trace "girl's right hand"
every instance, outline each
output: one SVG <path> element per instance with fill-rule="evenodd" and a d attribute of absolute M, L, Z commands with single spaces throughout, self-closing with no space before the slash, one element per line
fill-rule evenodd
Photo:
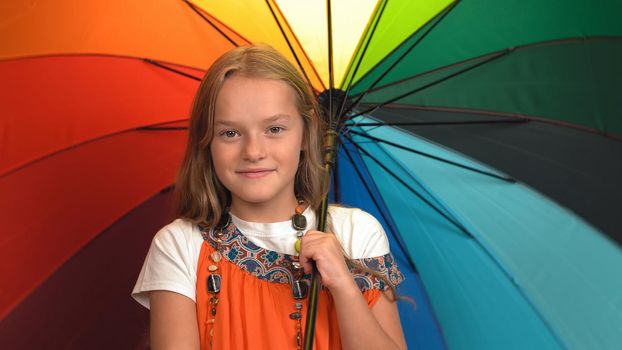
<path fill-rule="evenodd" d="M 355 291 L 360 293 L 356 284 L 346 264 L 341 245 L 334 234 L 329 234 L 314 230 L 309 230 L 302 238 L 301 248 L 299 262 L 304 269 L 305 273 L 312 273 L 312 261 L 314 261 L 321 277 L 322 284 L 330 290 L 332 294 L 339 293 L 351 293 Z"/>

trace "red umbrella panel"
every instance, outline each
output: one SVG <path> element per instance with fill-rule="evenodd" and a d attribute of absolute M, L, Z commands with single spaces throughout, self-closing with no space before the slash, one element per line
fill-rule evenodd
<path fill-rule="evenodd" d="M 101 232 L 127 213 L 172 183 L 185 146 L 185 133 L 179 131 L 179 121 L 186 118 L 198 82 L 185 76 L 137 59 L 103 56 L 57 56 L 7 61 L 0 65 L 0 74 L 13 83 L 0 86 L 0 103 L 11 118 L 3 118 L 3 142 L 0 184 L 0 208 L 5 224 L 0 245 L 2 260 L 0 271 L 1 280 L 6 281 L 0 293 L 0 314 L 2 318 L 66 261 Z M 168 65 L 167 67 L 198 77 L 202 75 L 201 71 Z"/>

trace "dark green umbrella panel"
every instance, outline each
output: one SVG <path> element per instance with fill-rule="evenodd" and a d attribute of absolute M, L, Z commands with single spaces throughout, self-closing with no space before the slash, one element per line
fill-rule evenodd
<path fill-rule="evenodd" d="M 461 1 L 451 3 L 424 24 L 383 59 L 369 67 L 366 59 L 383 45 L 383 22 L 408 21 L 405 12 L 391 12 L 391 8 L 402 6 L 399 1 L 390 1 L 377 21 L 377 30 L 368 32 L 359 52 L 362 60 L 355 75 L 353 68 L 342 87 L 356 106 L 356 114 L 368 114 L 446 145 L 508 173 L 544 193 L 581 216 L 618 244 L 622 245 L 622 231 L 616 220 L 616 203 L 622 199 L 620 141 L 622 137 L 622 83 L 622 23 L 618 18 L 622 12 L 622 3 L 618 1 L 575 1 L 571 2 L 541 1 Z"/>

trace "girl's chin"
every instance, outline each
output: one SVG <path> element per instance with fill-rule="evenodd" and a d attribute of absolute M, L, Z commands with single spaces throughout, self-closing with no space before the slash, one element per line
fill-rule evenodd
<path fill-rule="evenodd" d="M 275 196 L 267 195 L 259 195 L 255 193 L 256 194 L 248 195 L 234 196 L 234 202 L 237 198 L 238 201 L 247 205 L 255 205 L 259 206 L 263 205 L 267 205 L 271 204 L 274 200 Z"/>
<path fill-rule="evenodd" d="M 235 202 L 239 202 L 239 204 L 245 205 L 258 206 L 268 206 L 277 205 L 285 200 L 288 204 L 291 199 L 295 200 L 295 198 L 292 191 L 291 197 L 284 198 L 280 193 L 275 193 L 271 191 L 265 191 L 268 189 L 264 185 L 263 188 L 255 188 L 253 189 L 249 188 L 243 193 L 239 193 L 238 195 L 232 194 L 232 205 L 235 205 Z M 295 201 L 294 204 L 295 207 Z"/>

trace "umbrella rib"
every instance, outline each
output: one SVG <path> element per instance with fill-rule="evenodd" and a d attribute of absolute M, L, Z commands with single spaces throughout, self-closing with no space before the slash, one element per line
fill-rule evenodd
<path fill-rule="evenodd" d="M 350 118 L 352 118 L 368 113 L 372 112 L 388 104 L 392 103 L 410 95 L 414 94 L 428 88 L 439 84 L 443 82 L 472 70 L 497 59 L 504 56 L 513 51 L 513 49 L 509 48 L 491 55 L 490 57 L 474 65 L 460 70 L 447 76 L 407 92 L 375 106 L 369 108 L 361 112 L 357 113 Z"/>
<path fill-rule="evenodd" d="M 511 183 L 517 183 L 516 179 L 508 176 L 503 176 L 490 172 L 479 169 L 463 164 L 458 163 L 444 158 L 440 157 L 408 147 L 389 141 L 378 138 L 367 134 L 352 130 L 349 131 L 349 132 L 366 138 L 377 142 L 382 143 L 404 150 L 429 158 L 477 173 L 498 179 Z"/>
<path fill-rule="evenodd" d="M 398 231 L 390 214 L 386 213 L 384 209 L 382 209 L 386 207 L 383 205 L 381 206 L 376 197 L 372 191 L 368 182 L 363 176 L 361 171 L 354 161 L 351 154 L 347 147 L 344 146 L 343 148 L 348 159 L 352 165 L 360 180 L 363 184 L 367 192 L 370 196 L 374 205 L 378 210 L 383 220 L 387 223 L 390 232 L 397 242 L 400 248 L 408 258 L 410 264 L 412 269 L 416 272 L 419 272 L 414 262 L 414 260 L 407 249 L 405 244 L 398 233 Z"/>
<path fill-rule="evenodd" d="M 456 0 L 446 7 L 441 14 L 432 20 L 436 20 L 430 27 L 426 28 L 425 32 L 393 63 L 389 67 L 389 68 L 380 75 L 363 94 L 359 95 L 356 101 L 351 104 L 346 111 L 346 114 L 357 107 L 360 102 L 367 94 L 370 90 L 374 89 L 377 84 L 413 50 L 435 27 L 453 10 L 460 0 Z M 418 30 L 412 35 L 416 35 L 419 31 Z M 373 69 L 369 70 L 370 73 Z"/>
<path fill-rule="evenodd" d="M 201 81 L 201 78 L 195 76 L 181 71 L 167 66 L 163 64 L 152 59 L 149 59 L 145 58 L 144 61 L 155 66 L 172 72 L 183 76 L 197 81 Z"/>
<path fill-rule="evenodd" d="M 476 57 L 472 57 L 440 67 L 433 69 L 405 78 L 374 88 L 369 88 L 363 93 L 367 94 L 376 92 L 392 86 L 396 85 L 432 74 L 437 73 L 474 61 L 487 57 L 492 54 L 497 53 L 504 50 L 501 50 L 490 53 L 486 53 Z M 551 46 L 559 44 L 588 41 L 597 41 L 622 40 L 622 36 L 589 36 L 585 37 L 581 37 L 558 39 L 538 42 L 506 48 L 505 50 L 509 49 L 513 51 L 517 51 L 536 47 Z M 361 96 L 362 92 L 354 95 L 352 97 Z"/>
<path fill-rule="evenodd" d="M 145 127 L 141 127 L 136 130 L 149 131 L 162 131 L 181 130 L 188 130 L 188 127 L 186 126 L 174 127 L 162 127 L 152 126 L 149 126 Z"/>
<path fill-rule="evenodd" d="M 168 121 L 154 124 L 150 126 L 130 128 L 106 134 L 90 139 L 66 146 L 39 157 L 30 160 L 11 168 L 0 174 L 0 179 L 8 176 L 28 167 L 36 163 L 52 157 L 53 156 L 66 152 L 78 147 L 123 134 L 135 131 L 148 130 L 149 127 L 157 128 L 157 125 L 164 125 L 184 121 L 188 119 L 181 119 Z M 178 130 L 177 128 L 171 128 L 169 130 Z M 162 128 L 162 130 L 167 130 L 167 129 Z"/>
<path fill-rule="evenodd" d="M 376 92 L 392 86 L 400 84 L 407 81 L 416 79 L 430 75 L 436 73 L 442 72 L 455 67 L 461 66 L 470 62 L 477 61 L 495 54 L 501 51 L 497 51 L 496 50 L 496 52 L 484 54 L 477 57 L 470 58 L 457 62 L 433 69 L 402 79 L 380 86 L 376 88 L 371 88 L 362 93 L 353 96 L 361 97 L 363 94 L 367 95 L 370 93 Z"/>
<path fill-rule="evenodd" d="M 349 79 L 345 93 L 340 106 L 338 115 L 341 116 L 345 114 L 344 111 L 348 95 L 352 86 L 352 83 L 358 71 L 369 46 L 376 31 L 378 25 L 386 7 L 388 0 L 384 0 L 381 5 L 378 11 L 378 15 L 376 16 L 376 20 L 372 26 L 370 34 L 368 39 L 365 43 L 362 49 L 361 54 Z"/>
<path fill-rule="evenodd" d="M 204 15 L 188 0 L 181 0 L 183 1 L 197 14 L 205 21 L 209 24 L 224 37 L 235 47 L 238 47 L 239 45 L 225 33 L 219 28 L 208 18 Z"/>
<path fill-rule="evenodd" d="M 622 141 L 622 137 L 595 129 L 558 120 L 548 119 L 533 115 L 484 110 L 464 108 L 444 107 L 437 107 L 413 105 L 389 104 L 387 108 L 417 109 L 426 111 L 460 113 L 463 114 L 478 114 L 503 117 L 516 119 L 516 123 L 532 122 L 536 122 L 569 128 L 609 138 L 618 141 Z M 389 123 L 379 122 L 377 123 L 357 123 L 347 124 L 344 126 L 383 126 L 392 125 L 397 126 L 420 125 L 452 125 L 466 124 L 466 122 L 403 122 Z M 501 123 L 502 121 L 490 120 L 494 123 L 496 122 Z M 487 122 L 482 120 L 480 124 L 484 124 Z M 472 124 L 479 124 L 475 120 Z"/>
<path fill-rule="evenodd" d="M 347 124 L 346 126 L 425 126 L 448 125 L 461 125 L 484 124 L 494 124 L 517 123 L 526 123 L 531 120 L 528 118 L 522 117 L 515 119 L 498 119 L 480 120 L 458 121 L 432 122 L 367 122 Z"/>
<path fill-rule="evenodd" d="M 333 55 L 333 49 L 332 26 L 332 21 L 331 0 L 327 0 L 326 4 L 327 8 L 327 14 L 328 48 L 328 57 L 329 79 L 329 121 L 333 122 L 333 102 L 334 78 Z"/>
<path fill-rule="evenodd" d="M 285 31 L 274 10 L 269 0 L 265 0 L 266 4 L 268 7 L 272 15 L 274 20 L 278 27 L 290 50 L 293 55 L 295 60 L 306 80 L 309 86 L 311 87 L 313 86 L 310 79 L 293 47 L 288 37 L 285 32 Z"/>
<path fill-rule="evenodd" d="M 474 239 L 473 234 L 469 232 L 467 228 L 466 228 L 455 219 L 446 213 L 445 213 L 431 202 L 425 198 L 416 190 L 402 179 L 385 165 L 360 146 L 353 141 L 350 137 L 344 134 L 344 137 L 361 152 L 365 155 L 371 159 L 390 175 L 399 182 L 431 208 L 455 226 L 461 231 L 469 237 Z"/>

